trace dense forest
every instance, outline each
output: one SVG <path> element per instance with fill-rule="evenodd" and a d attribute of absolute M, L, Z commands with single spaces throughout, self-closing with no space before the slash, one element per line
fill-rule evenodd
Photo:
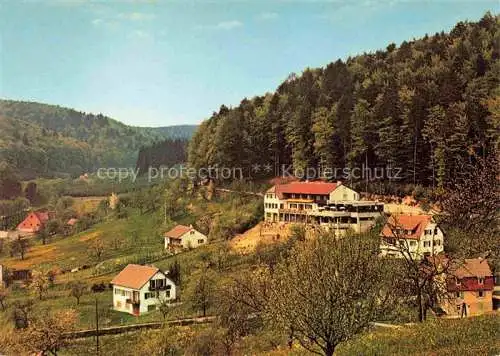
<path fill-rule="evenodd" d="M 349 58 L 345 61 L 339 60 L 319 69 L 307 69 L 300 75 L 291 74 L 274 92 L 241 101 L 238 107 L 228 108 L 224 105 L 199 127 L 191 141 L 189 149 L 189 163 L 195 167 L 217 166 L 222 167 L 241 167 L 250 175 L 256 175 L 255 166 L 266 164 L 276 168 L 290 163 L 296 170 L 311 167 L 397 167 L 402 169 L 402 182 L 439 187 L 451 180 L 462 162 L 474 161 L 474 156 L 494 155 L 499 143 L 500 115 L 500 47 L 500 17 L 487 13 L 479 22 L 460 22 L 448 33 L 443 32 L 395 45 L 391 42 L 386 49 Z"/>
<path fill-rule="evenodd" d="M 85 113 L 62 107 L 30 102 L 0 100 L 0 154 L 1 161 L 6 162 L 24 178 L 30 178 L 38 176 L 56 176 L 62 173 L 77 175 L 105 166 L 124 167 L 134 167 L 140 147 L 151 145 L 169 138 L 189 139 L 196 127 L 188 125 L 153 128 L 128 126 L 105 116 Z"/>
<path fill-rule="evenodd" d="M 158 168 L 162 166 L 171 167 L 176 164 L 185 163 L 187 159 L 187 150 L 188 140 L 186 139 L 176 138 L 178 139 L 169 139 L 156 143 L 151 146 L 140 148 L 138 156 L 136 166 L 140 173 L 146 173 L 150 167 Z"/>

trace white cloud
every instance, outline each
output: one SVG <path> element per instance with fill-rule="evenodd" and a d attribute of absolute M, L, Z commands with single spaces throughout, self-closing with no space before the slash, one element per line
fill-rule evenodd
<path fill-rule="evenodd" d="M 148 13 L 134 12 L 130 12 L 132 13 L 122 13 L 118 14 L 118 18 L 120 19 L 139 22 L 140 21 L 147 21 L 152 20 L 156 17 L 154 14 Z"/>
<path fill-rule="evenodd" d="M 224 21 L 220 22 L 216 25 L 215 26 L 216 29 L 226 30 L 230 30 L 235 28 L 242 27 L 243 25 L 243 23 L 237 20 L 232 20 L 230 21 Z"/>
<path fill-rule="evenodd" d="M 257 17 L 258 20 L 274 20 L 278 18 L 280 16 L 276 13 L 272 12 L 264 12 L 260 14 Z"/>
<path fill-rule="evenodd" d="M 152 39 L 153 37 L 151 33 L 143 30 L 135 30 L 130 33 L 131 37 L 137 39 Z"/>
<path fill-rule="evenodd" d="M 95 18 L 97 19 L 92 20 L 92 24 L 96 26 L 98 26 L 102 24 L 103 22 L 103 20 L 99 18 Z"/>

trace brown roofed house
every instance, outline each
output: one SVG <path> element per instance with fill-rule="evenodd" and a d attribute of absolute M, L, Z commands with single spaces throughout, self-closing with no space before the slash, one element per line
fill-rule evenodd
<path fill-rule="evenodd" d="M 156 309 L 162 300 L 174 300 L 176 297 L 176 287 L 173 281 L 168 278 L 166 274 L 156 267 L 152 266 L 147 266 L 132 264 L 128 264 L 111 282 L 113 285 L 113 304 L 114 310 L 125 312 L 135 315 L 140 315 Z"/>
<path fill-rule="evenodd" d="M 207 236 L 198 231 L 191 226 L 178 225 L 173 228 L 164 234 L 165 245 L 165 249 L 193 248 L 195 248 L 199 246 L 207 243 Z"/>
<path fill-rule="evenodd" d="M 444 236 L 442 231 L 430 215 L 410 215 L 403 214 L 399 215 L 391 215 L 380 233 L 382 239 L 380 247 L 381 251 L 381 255 L 400 258 L 406 256 L 415 259 L 420 259 L 426 256 L 433 256 L 444 252 Z"/>
<path fill-rule="evenodd" d="M 493 274 L 486 259 L 480 258 L 475 258 L 454 262 L 449 271 L 449 276 L 447 280 L 447 290 L 449 294 L 449 299 L 444 303 L 443 308 L 449 315 L 468 316 L 481 314 L 493 311 L 493 293 L 495 285 Z"/>

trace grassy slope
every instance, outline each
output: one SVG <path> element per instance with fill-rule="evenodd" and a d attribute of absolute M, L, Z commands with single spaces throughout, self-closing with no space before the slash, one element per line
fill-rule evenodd
<path fill-rule="evenodd" d="M 128 263 L 140 263 L 145 258 L 153 254 L 154 265 L 166 271 L 175 259 L 179 261 L 182 271 L 181 297 L 191 292 L 197 278 L 206 267 L 206 256 L 217 250 L 223 242 L 217 241 L 203 247 L 172 256 L 163 252 L 163 234 L 174 222 L 170 221 L 164 226 L 162 214 L 160 210 L 142 215 L 132 209 L 128 218 L 119 220 L 110 220 L 96 225 L 84 232 L 66 238 L 58 237 L 45 246 L 33 239 L 35 244 L 28 253 L 25 261 L 5 255 L 0 255 L 1 262 L 10 268 L 30 268 L 38 270 L 46 270 L 54 268 L 67 270 L 87 264 L 90 268 L 73 273 L 61 274 L 57 276 L 56 285 L 52 287 L 44 300 L 36 302 L 36 310 L 47 309 L 52 310 L 74 308 L 80 313 L 78 328 L 91 328 L 94 324 L 95 297 L 99 300 L 101 320 L 102 326 L 108 326 L 157 320 L 163 320 L 158 310 L 139 318 L 112 310 L 112 295 L 109 289 L 102 293 L 88 294 L 82 297 L 80 305 L 76 305 L 76 300 L 69 296 L 69 285 L 72 281 L 81 280 L 90 285 L 101 282 L 108 284 L 121 268 Z M 221 210 L 237 209 L 236 205 L 244 212 L 257 198 L 249 198 L 241 203 L 226 199 L 212 202 L 200 201 L 191 202 L 189 212 L 176 217 L 178 223 L 189 224 L 194 223 L 199 216 L 209 214 L 219 214 Z M 97 237 L 101 238 L 108 247 L 101 262 L 97 264 L 88 254 L 89 244 Z M 196 315 L 187 302 L 173 309 L 170 318 L 187 317 Z M 235 268 L 213 276 L 220 283 L 232 272 L 244 268 L 245 258 L 235 261 Z M 8 304 L 25 298 L 30 295 L 28 290 L 21 288 L 13 291 Z M 0 315 L 0 332 L 3 326 L 10 327 L 10 310 Z M 121 242 L 114 248 L 116 237 Z"/>
<path fill-rule="evenodd" d="M 492 355 L 500 353 L 500 317 L 495 315 L 464 319 L 443 319 L 433 320 L 420 325 L 416 325 L 395 330 L 379 330 L 365 334 L 354 340 L 338 348 L 338 355 L 414 355 Z"/>

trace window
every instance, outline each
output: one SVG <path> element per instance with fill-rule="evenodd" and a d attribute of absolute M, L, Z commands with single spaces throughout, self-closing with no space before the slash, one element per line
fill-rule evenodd
<path fill-rule="evenodd" d="M 155 280 L 151 280 L 150 282 L 150 286 L 151 288 L 155 288 L 156 287 Z"/>
<path fill-rule="evenodd" d="M 416 241 L 410 241 L 410 246 L 416 246 Z"/>
<path fill-rule="evenodd" d="M 478 297 L 480 298 L 484 297 L 484 291 L 483 290 L 479 290 L 478 293 Z"/>
<path fill-rule="evenodd" d="M 478 277 L 478 284 L 484 284 L 484 278 L 480 277 Z"/>
<path fill-rule="evenodd" d="M 283 209 L 284 207 L 284 205 L 282 204 L 280 204 L 280 209 Z"/>
<path fill-rule="evenodd" d="M 457 285 L 461 285 L 461 283 L 460 279 L 459 279 L 455 277 L 455 284 Z"/>
<path fill-rule="evenodd" d="M 424 247 L 430 247 L 431 244 L 430 241 L 424 241 L 423 244 Z"/>
<path fill-rule="evenodd" d="M 203 244 L 204 242 L 204 240 L 202 239 L 198 239 L 198 244 Z"/>
<path fill-rule="evenodd" d="M 434 245 L 436 246 L 440 246 L 441 244 L 441 240 L 434 240 Z"/>
<path fill-rule="evenodd" d="M 194 232 L 193 230 L 189 232 L 191 233 L 189 234 L 194 235 L 195 231 Z"/>

